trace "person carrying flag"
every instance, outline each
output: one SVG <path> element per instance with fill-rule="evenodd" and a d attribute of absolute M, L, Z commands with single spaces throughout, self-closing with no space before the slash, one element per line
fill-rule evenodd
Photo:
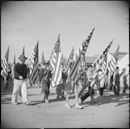
<path fill-rule="evenodd" d="M 94 90 L 93 86 L 95 85 L 92 84 L 93 76 L 93 71 L 94 71 L 92 66 L 91 65 L 88 69 L 87 74 L 87 84 L 86 84 L 88 88 L 88 92 L 83 95 L 80 97 L 81 103 L 83 103 L 90 95 L 91 99 L 91 103 L 94 104 L 95 103 L 94 98 Z"/>
<path fill-rule="evenodd" d="M 80 66 L 77 72 L 77 78 L 75 84 L 74 82 L 75 88 L 75 108 L 80 109 L 84 108 L 83 107 L 79 105 L 79 99 L 78 90 L 80 85 L 81 87 L 81 79 L 80 79 L 82 71 L 82 66 Z M 72 81 L 69 75 L 68 74 L 67 78 L 65 92 L 66 90 L 66 102 L 65 106 L 66 108 L 70 108 L 69 103 L 69 99 L 70 93 L 72 89 Z"/>
<path fill-rule="evenodd" d="M 121 76 L 121 85 L 123 89 L 122 92 L 124 95 L 126 92 L 126 90 L 128 87 L 127 81 L 126 68 L 123 68 L 122 72 L 120 76 Z"/>
<path fill-rule="evenodd" d="M 41 77 L 42 88 L 41 93 L 43 93 L 43 102 L 48 103 L 49 103 L 48 97 L 49 95 L 50 90 L 50 86 L 52 74 L 52 72 L 51 74 L 52 70 L 49 66 L 49 62 L 48 62 L 44 64 L 43 69 L 44 67 Z"/>

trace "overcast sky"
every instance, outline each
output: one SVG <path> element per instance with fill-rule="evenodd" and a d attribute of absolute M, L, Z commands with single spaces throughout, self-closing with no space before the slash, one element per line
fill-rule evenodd
<path fill-rule="evenodd" d="M 31 54 L 37 41 L 39 40 L 40 49 L 39 56 L 41 61 L 41 53 L 44 52 L 45 59 L 49 58 L 52 50 L 57 39 L 58 34 L 61 33 L 61 45 L 62 53 L 67 57 L 68 57 L 73 46 L 75 47 L 75 51 L 79 48 L 81 44 L 86 38 L 90 32 L 93 26 L 95 26 L 95 30 L 89 46 L 86 55 L 91 56 L 97 54 L 101 54 L 102 52 L 112 39 L 115 38 L 112 47 L 109 51 L 114 52 L 119 44 L 120 46 L 120 51 L 124 52 L 128 52 L 129 48 L 129 25 L 128 27 L 129 21 L 128 22 L 129 16 L 127 4 L 120 1 L 36 1 L 23 1 L 19 2 L 13 1 L 11 2 L 7 2 L 2 6 L 1 13 L 1 56 L 3 59 L 8 46 L 10 46 L 10 52 L 9 61 L 13 62 L 14 55 L 15 53 L 17 58 L 21 54 L 23 46 L 25 46 L 25 53 L 27 57 Z"/>

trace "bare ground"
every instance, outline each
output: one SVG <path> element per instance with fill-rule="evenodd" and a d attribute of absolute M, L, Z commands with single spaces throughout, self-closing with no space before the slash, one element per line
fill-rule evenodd
<path fill-rule="evenodd" d="M 8 88 L 1 90 L 1 123 L 3 128 L 45 128 L 49 127 L 58 128 L 63 127 L 61 128 L 67 127 L 72 128 L 70 127 L 77 128 L 94 128 L 92 127 L 99 128 L 129 128 L 129 89 L 125 95 L 115 96 L 112 91 L 105 90 L 104 97 L 100 97 L 97 93 L 95 96 L 96 105 L 91 105 L 90 102 L 90 98 L 87 99 L 83 105 L 83 109 L 76 109 L 74 106 L 75 101 L 73 93 L 71 96 L 70 102 L 71 108 L 66 110 L 65 105 L 65 99 L 57 100 L 56 99 L 55 89 L 51 89 L 51 92 L 49 98 L 51 102 L 48 104 L 42 103 L 42 99 L 43 97 L 40 92 L 42 88 L 36 88 L 38 87 L 28 89 L 28 98 L 30 102 L 31 100 L 31 105 L 26 106 L 22 104 L 22 101 L 20 97 L 19 98 L 20 105 L 12 105 L 10 101 L 11 101 L 12 86 Z"/>

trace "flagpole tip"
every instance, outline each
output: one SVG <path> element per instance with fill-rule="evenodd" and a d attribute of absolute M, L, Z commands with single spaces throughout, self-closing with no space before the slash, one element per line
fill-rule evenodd
<path fill-rule="evenodd" d="M 95 29 L 95 26 L 92 26 L 92 29 Z"/>

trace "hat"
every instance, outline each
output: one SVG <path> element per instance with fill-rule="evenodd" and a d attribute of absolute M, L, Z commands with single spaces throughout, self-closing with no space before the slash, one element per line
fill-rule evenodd
<path fill-rule="evenodd" d="M 22 61 L 24 61 L 28 58 L 23 55 L 20 55 L 18 59 Z"/>

